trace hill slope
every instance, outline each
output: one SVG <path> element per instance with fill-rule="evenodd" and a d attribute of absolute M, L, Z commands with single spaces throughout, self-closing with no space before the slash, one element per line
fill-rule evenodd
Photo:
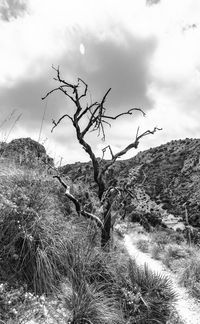
<path fill-rule="evenodd" d="M 149 214 L 150 217 L 155 214 L 164 218 L 171 214 L 185 220 L 185 208 L 187 208 L 190 225 L 200 227 L 200 139 L 186 139 L 182 140 L 172 141 L 168 143 L 139 153 L 134 157 L 130 159 L 117 161 L 109 170 L 106 175 L 109 185 L 128 185 L 129 189 L 135 194 L 136 198 L 131 200 L 126 208 L 129 215 L 132 213 Z M 49 164 L 53 164 L 53 160 L 47 155 L 44 147 L 37 142 L 29 138 L 14 139 L 9 143 L 0 143 L 0 153 L 1 159 L 5 159 L 23 165 L 30 167 L 44 166 L 44 162 Z M 74 164 L 68 164 L 61 168 L 62 173 L 70 178 L 74 182 L 80 184 L 82 188 L 86 187 L 92 190 L 96 187 L 93 181 L 93 171 L 91 162 L 85 163 L 78 162 Z"/>
<path fill-rule="evenodd" d="M 200 219 L 199 215 L 200 211 L 200 139 L 183 139 L 169 142 L 158 147 L 141 152 L 131 159 L 118 161 L 110 168 L 107 177 L 110 182 L 124 183 L 128 184 L 130 189 L 135 191 L 137 197 L 136 201 L 132 200 L 129 212 L 134 211 L 151 213 L 153 212 L 160 213 L 162 217 L 172 214 L 185 220 L 185 205 L 187 209 L 190 224 L 194 226 L 200 226 Z M 85 163 L 78 163 L 67 165 L 62 168 L 62 172 L 70 177 L 74 181 L 82 182 L 94 186 L 92 178 L 92 169 L 91 162 Z"/>
<path fill-rule="evenodd" d="M 134 172 L 135 168 L 139 168 L 139 172 L 137 177 L 135 180 L 136 184 L 142 184 L 143 189 L 156 204 L 160 206 L 169 213 L 171 213 L 178 217 L 185 218 L 185 204 L 187 209 L 190 222 L 191 225 L 200 226 L 200 219 L 199 215 L 200 209 L 200 139 L 187 139 L 183 140 L 173 141 L 155 148 L 139 153 L 136 157 L 124 162 L 125 170 L 121 170 L 124 176 L 128 173 Z"/>

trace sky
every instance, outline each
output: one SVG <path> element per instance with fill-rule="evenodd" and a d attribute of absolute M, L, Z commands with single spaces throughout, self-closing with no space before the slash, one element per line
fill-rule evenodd
<path fill-rule="evenodd" d="M 52 119 L 57 120 L 64 114 L 73 112 L 73 104 L 61 93 L 54 93 L 45 100 L 40 99 L 48 92 L 58 86 L 54 79 L 56 75 L 51 65 L 59 66 L 62 78 L 72 83 L 76 83 L 79 76 L 88 84 L 88 103 L 101 100 L 107 90 L 112 87 L 106 102 L 106 107 L 110 115 L 115 115 L 135 107 L 144 109 L 146 117 L 136 111 L 132 116 L 125 116 L 112 122 L 112 127 L 107 126 L 105 143 L 94 133 L 90 133 L 87 138 L 97 156 L 102 156 L 102 149 L 109 144 L 115 153 L 134 141 L 138 125 L 141 133 L 156 126 L 163 130 L 142 139 L 137 150 L 131 150 L 124 158 L 130 158 L 139 151 L 160 145 L 175 139 L 200 138 L 200 0 L 194 0 L 79 0 L 74 1 L 64 0 L 0 0 L 0 131 L 0 140 L 8 142 L 15 138 L 30 137 L 44 145 L 48 153 L 59 163 L 65 164 L 77 161 L 89 161 L 86 153 L 77 142 L 73 127 L 69 120 L 65 120 L 51 132 Z M 110 158 L 108 152 L 105 158 Z"/>

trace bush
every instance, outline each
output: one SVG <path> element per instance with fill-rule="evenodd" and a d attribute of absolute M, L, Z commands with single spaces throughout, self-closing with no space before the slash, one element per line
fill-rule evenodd
<path fill-rule="evenodd" d="M 150 236 L 152 237 L 152 241 L 162 246 L 166 245 L 166 244 L 170 243 L 170 239 L 169 234 L 167 231 L 157 231 L 159 232 L 155 232 Z"/>
<path fill-rule="evenodd" d="M 151 249 L 150 250 L 152 258 L 159 260 L 161 257 L 161 253 L 163 252 L 163 248 L 160 244 L 154 243 L 151 245 Z"/>
<path fill-rule="evenodd" d="M 69 311 L 65 307 L 63 300 L 57 296 L 48 297 L 44 295 L 39 296 L 29 292 L 27 292 L 27 286 L 16 285 L 13 287 L 8 284 L 0 284 L 0 304 L 1 308 L 0 315 L 0 323 L 19 324 L 31 323 L 46 324 L 52 323 L 61 324 L 65 323 L 68 318 L 69 320 Z"/>
<path fill-rule="evenodd" d="M 173 230 L 169 232 L 169 234 L 170 242 L 173 243 L 179 244 L 184 242 L 186 241 L 183 233 L 182 232 L 178 232 Z"/>
<path fill-rule="evenodd" d="M 148 241 L 144 239 L 141 239 L 137 241 L 137 248 L 143 252 L 145 253 L 148 252 L 149 248 L 149 243 Z"/>
<path fill-rule="evenodd" d="M 188 257 L 188 252 L 184 249 L 185 248 L 176 244 L 170 244 L 165 247 L 164 252 L 162 256 L 162 261 L 167 267 L 172 268 L 173 263 L 174 261 L 179 259 L 183 259 L 187 257 Z"/>

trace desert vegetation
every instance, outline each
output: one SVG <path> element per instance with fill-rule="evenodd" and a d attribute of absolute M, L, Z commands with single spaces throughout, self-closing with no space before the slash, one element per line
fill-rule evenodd
<path fill-rule="evenodd" d="M 137 147 L 141 138 L 150 134 L 154 134 L 157 128 L 140 134 L 138 129 L 135 141 L 115 155 L 110 147 L 111 159 L 107 161 L 96 157 L 84 137 L 89 130 L 93 130 L 105 137 L 104 124 L 106 119 L 111 120 L 126 115 L 131 115 L 135 108 L 116 116 L 110 116 L 106 114 L 105 101 L 110 90 L 106 93 L 101 102 L 96 102 L 83 109 L 80 105 L 81 101 L 87 94 L 87 85 L 80 78 L 76 86 L 61 79 L 59 69 L 57 69 L 57 79 L 60 83 L 59 88 L 50 91 L 47 95 L 59 89 L 75 104 L 75 113 L 72 117 L 66 114 L 53 124 L 55 129 L 64 117 L 70 118 L 76 131 L 77 139 L 90 156 L 93 177 L 92 184 L 85 184 L 81 186 L 81 181 L 68 177 L 63 180 L 62 169 L 57 169 L 38 143 L 30 140 L 21 142 L 13 140 L 11 146 L 4 145 L 1 154 L 0 193 L 0 301 L 1 305 L 0 320 L 4 323 L 28 323 L 31 319 L 35 323 L 114 323 L 166 323 L 172 314 L 175 297 L 170 281 L 167 277 L 160 276 L 145 267 L 138 266 L 136 262 L 130 258 L 120 241 L 119 235 L 112 235 L 116 220 L 125 217 L 126 198 L 130 202 L 132 194 L 128 187 L 109 182 L 108 172 L 119 157 L 124 155 L 129 149 Z M 90 118 L 84 129 L 80 129 L 79 120 L 88 113 Z M 40 150 L 41 154 L 34 155 L 34 151 Z M 72 95 L 67 91 L 72 89 Z M 13 159 L 8 159 L 12 155 Z"/>
<path fill-rule="evenodd" d="M 25 323 L 32 318 L 38 323 L 44 323 L 52 320 L 56 323 L 78 323 L 82 321 L 90 323 L 144 323 L 144 321 L 151 323 L 155 321 L 162 323 L 166 322 L 170 315 L 174 298 L 173 291 L 168 280 L 160 277 L 146 268 L 140 268 L 134 261 L 130 260 L 127 254 L 116 242 L 115 247 L 108 252 L 102 250 L 100 232 L 95 223 L 82 217 L 77 216 L 74 206 L 66 200 L 64 190 L 55 179 L 44 170 L 31 169 L 14 165 L 10 168 L 5 166 L 0 178 L 1 196 L 1 212 L 0 227 L 1 231 L 0 270 L 1 322 L 6 323 Z"/>
<path fill-rule="evenodd" d="M 75 85 L 62 79 L 58 67 L 55 78 L 59 86 L 48 92 L 43 99 L 58 91 L 64 93 L 66 99 L 73 104 L 74 114 L 65 114 L 53 121 L 53 131 L 59 126 L 63 119 L 69 119 L 76 132 L 76 139 L 89 156 L 90 162 L 82 163 L 56 168 L 42 145 L 30 139 L 13 140 L 10 144 L 2 142 L 0 148 L 0 308 L 0 319 L 2 323 L 41 323 L 68 323 L 72 324 L 87 323 L 115 324 L 119 323 L 134 324 L 153 323 L 182 324 L 175 310 L 176 296 L 169 278 L 153 271 L 146 265 L 140 266 L 128 253 L 124 245 L 123 236 L 135 224 L 139 224 L 141 239 L 134 238 L 138 250 L 150 254 L 178 275 L 180 285 L 186 286 L 193 297 L 199 298 L 200 289 L 199 266 L 199 238 L 198 223 L 192 223 L 195 215 L 191 213 L 192 200 L 188 203 L 184 201 L 183 209 L 179 208 L 183 201 L 179 200 L 176 207 L 179 212 L 178 218 L 185 227 L 183 232 L 178 233 L 168 227 L 166 220 L 169 215 L 171 220 L 172 202 L 175 202 L 181 186 L 173 192 L 171 186 L 174 180 L 171 169 L 162 164 L 165 148 L 161 147 L 149 151 L 145 153 L 139 153 L 133 160 L 117 161 L 130 150 L 137 148 L 142 138 L 155 133 L 159 129 L 148 130 L 140 134 L 138 128 L 134 140 L 118 153 L 113 153 L 111 146 L 104 147 L 101 157 L 97 157 L 87 139 L 88 132 L 93 131 L 104 140 L 106 135 L 106 125 L 123 116 L 130 117 L 134 111 L 144 114 L 141 109 L 134 108 L 114 116 L 107 114 L 106 101 L 110 88 L 100 101 L 87 105 L 88 85 L 80 78 Z M 161 180 L 162 169 L 170 171 L 171 183 L 166 176 Z M 181 161 L 182 172 L 188 172 L 187 164 Z M 105 151 L 110 151 L 110 160 L 104 160 Z M 170 154 L 177 150 L 170 144 Z M 158 177 L 152 165 L 160 170 Z M 177 172 L 177 164 L 173 171 Z M 195 213 L 199 205 L 195 205 Z"/>
<path fill-rule="evenodd" d="M 155 231 L 149 235 L 147 239 L 141 238 L 137 242 L 137 248 L 141 250 L 142 252 L 149 253 L 154 259 L 161 260 L 164 265 L 168 268 L 174 273 L 175 273 L 181 286 L 186 287 L 189 293 L 195 298 L 199 301 L 200 291 L 200 281 L 199 272 L 200 260 L 199 262 L 200 255 L 200 251 L 199 246 L 193 243 L 189 245 L 187 241 L 187 234 L 179 233 L 175 232 L 172 230 L 166 229 L 168 230 Z"/>

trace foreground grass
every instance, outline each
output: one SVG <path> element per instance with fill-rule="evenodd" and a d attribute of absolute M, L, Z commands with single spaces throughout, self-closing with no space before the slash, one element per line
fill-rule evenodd
<path fill-rule="evenodd" d="M 177 277 L 180 284 L 181 285 L 187 288 L 189 293 L 198 300 L 200 299 L 200 250 L 197 246 L 193 245 L 189 246 L 184 238 L 182 234 L 177 233 L 170 231 L 159 231 L 150 235 L 149 240 L 145 239 L 141 239 L 137 241 L 137 246 L 141 251 L 145 252 L 149 252 L 154 259 L 160 260 L 171 270 L 177 274 Z"/>
<path fill-rule="evenodd" d="M 25 323 L 32 318 L 37 320 L 37 323 L 48 323 L 49 318 L 55 323 L 79 323 L 83 321 L 87 323 L 113 324 L 124 323 L 166 323 L 170 315 L 174 299 L 174 295 L 170 285 L 166 278 L 154 274 L 147 268 L 140 268 L 119 249 L 107 253 L 101 250 L 99 240 L 99 233 L 96 227 L 90 222 L 77 218 L 72 207 L 65 200 L 64 195 L 54 180 L 47 174 L 41 171 L 18 169 L 14 167 L 3 171 L 0 175 L 0 297 L 1 308 L 0 320 L 6 323 Z"/>

